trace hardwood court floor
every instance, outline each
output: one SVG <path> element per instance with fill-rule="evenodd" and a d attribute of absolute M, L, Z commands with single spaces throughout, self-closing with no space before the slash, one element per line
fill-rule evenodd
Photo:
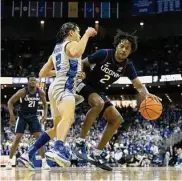
<path fill-rule="evenodd" d="M 109 181 L 120 180 L 120 181 L 125 180 L 158 180 L 156 181 L 165 180 L 182 180 L 182 169 L 178 170 L 174 168 L 157 167 L 153 168 L 154 167 L 144 168 L 139 167 L 127 168 L 122 168 L 116 167 L 118 168 L 114 168 L 112 172 L 102 170 L 98 168 L 69 168 L 51 169 L 50 171 L 44 170 L 40 171 L 42 170 L 31 171 L 25 168 L 14 168 L 11 170 L 6 170 L 5 168 L 1 168 L 0 173 L 0 179 L 3 180 L 57 180 L 70 180 L 68 181 L 77 180 L 82 180 L 86 181 L 91 180 L 99 180 L 103 181 L 105 180 Z"/>

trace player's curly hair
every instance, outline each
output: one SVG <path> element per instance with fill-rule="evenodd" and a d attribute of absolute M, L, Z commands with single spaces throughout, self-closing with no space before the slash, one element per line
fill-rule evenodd
<path fill-rule="evenodd" d="M 117 34 L 115 35 L 113 44 L 115 48 L 116 48 L 119 43 L 122 41 L 120 40 L 128 40 L 131 44 L 132 52 L 135 52 L 137 50 L 138 46 L 138 40 L 137 36 L 132 35 L 135 33 L 135 32 L 131 34 L 130 34 L 126 32 L 124 32 L 119 29 L 117 30 Z"/>
<path fill-rule="evenodd" d="M 78 26 L 76 23 L 68 22 L 66 23 L 65 23 L 61 26 L 59 31 L 56 36 L 57 40 L 57 43 L 62 42 L 66 36 L 68 36 L 69 31 L 71 30 L 75 31 Z"/>

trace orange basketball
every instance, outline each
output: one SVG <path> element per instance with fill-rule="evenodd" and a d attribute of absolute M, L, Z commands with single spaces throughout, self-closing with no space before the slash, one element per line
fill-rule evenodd
<path fill-rule="evenodd" d="M 162 105 L 161 103 L 156 101 L 154 98 L 150 97 L 147 98 L 141 103 L 140 108 L 140 112 L 144 118 L 150 120 L 154 120 L 160 117 L 160 116 L 162 112 Z"/>

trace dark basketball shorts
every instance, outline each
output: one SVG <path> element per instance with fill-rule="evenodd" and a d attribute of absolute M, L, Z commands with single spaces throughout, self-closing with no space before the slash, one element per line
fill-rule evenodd
<path fill-rule="evenodd" d="M 35 115 L 33 116 L 27 117 L 19 116 L 17 119 L 15 127 L 15 133 L 24 133 L 25 129 L 26 130 L 28 124 L 29 131 L 32 133 L 39 132 L 41 132 L 41 126 L 40 121 L 39 121 L 37 116 Z"/>
<path fill-rule="evenodd" d="M 77 94 L 78 94 L 84 97 L 85 101 L 88 103 L 89 94 L 90 96 L 93 93 L 97 93 L 103 100 L 105 104 L 104 103 L 104 107 L 99 116 L 103 116 L 103 114 L 108 107 L 113 106 L 113 105 L 110 101 L 106 96 L 104 92 L 101 92 L 92 87 L 81 82 L 78 86 L 77 89 Z"/>

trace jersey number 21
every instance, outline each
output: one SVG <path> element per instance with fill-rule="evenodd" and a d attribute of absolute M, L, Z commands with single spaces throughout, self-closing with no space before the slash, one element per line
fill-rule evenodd
<path fill-rule="evenodd" d="M 28 107 L 35 107 L 35 101 L 29 101 Z"/>

